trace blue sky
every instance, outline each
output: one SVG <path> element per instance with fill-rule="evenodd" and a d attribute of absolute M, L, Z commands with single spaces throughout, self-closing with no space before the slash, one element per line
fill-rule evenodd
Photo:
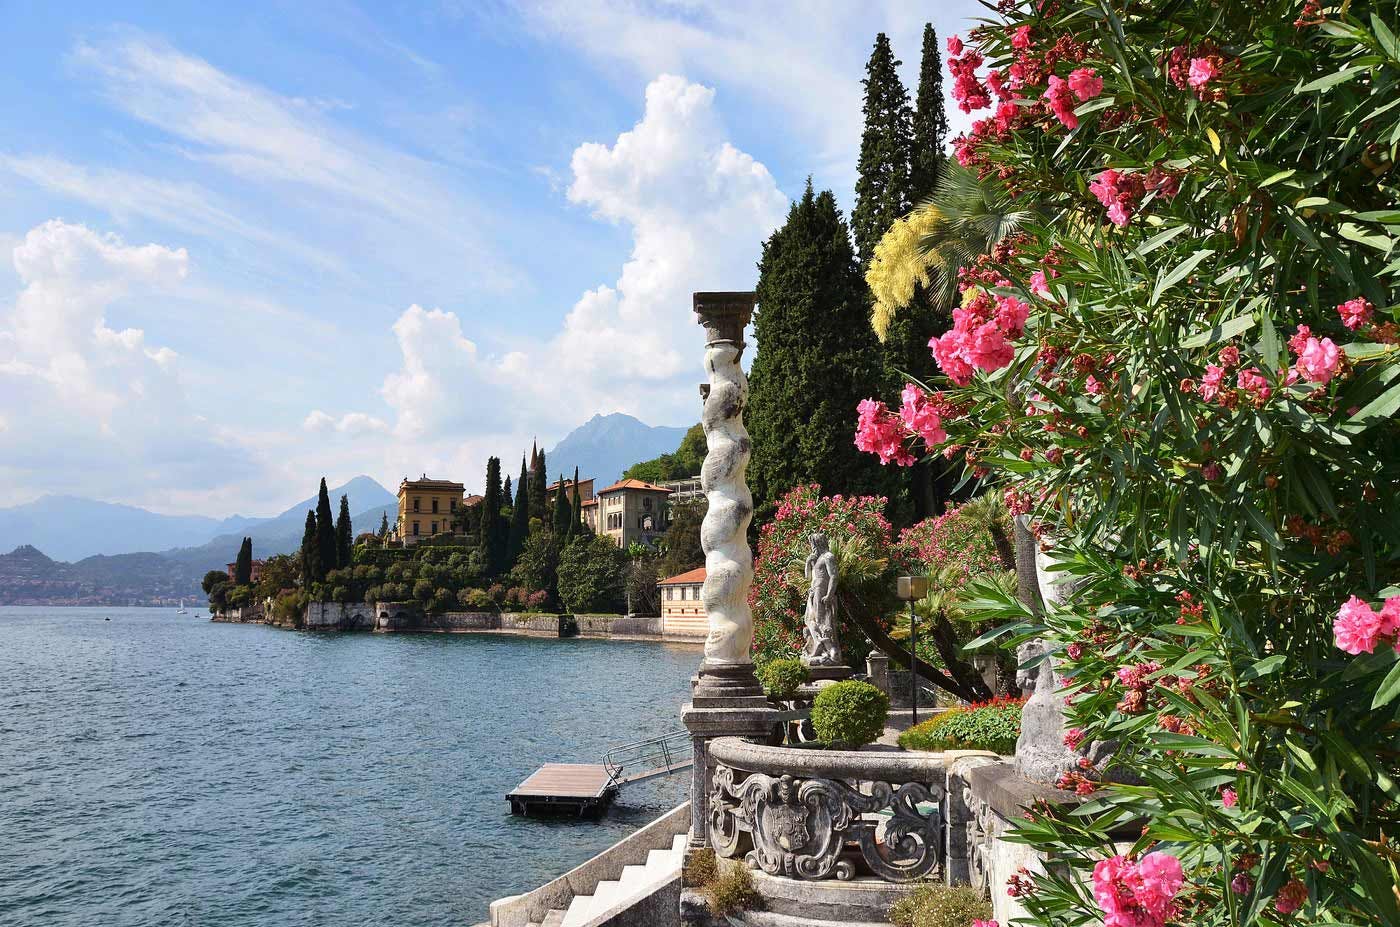
<path fill-rule="evenodd" d="M 15 92 L 0 96 L 0 506 L 56 491 L 180 512 L 264 514 L 302 497 L 323 473 L 334 483 L 364 471 L 387 485 L 421 471 L 478 485 L 487 453 L 513 458 L 535 436 L 547 446 L 596 412 L 626 411 L 656 425 L 693 423 L 702 347 L 688 307 L 691 290 L 751 288 L 760 247 L 810 174 L 849 208 L 859 139 L 862 70 L 876 31 L 888 32 L 912 82 L 923 22 L 931 18 L 942 37 L 967 27 L 976 2 L 912 3 L 485 2 L 469 3 L 20 4 L 7 6 L 0 74 Z"/>

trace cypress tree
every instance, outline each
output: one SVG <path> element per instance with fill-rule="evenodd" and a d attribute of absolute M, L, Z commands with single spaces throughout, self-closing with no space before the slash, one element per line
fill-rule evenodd
<path fill-rule="evenodd" d="M 577 534 L 582 524 L 582 504 L 579 486 L 579 469 L 576 465 L 574 476 L 572 494 L 569 532 L 570 536 Z"/>
<path fill-rule="evenodd" d="M 530 505 L 530 517 L 539 519 L 542 526 L 548 526 L 550 514 L 547 505 L 547 489 L 548 483 L 545 454 L 543 450 L 539 449 L 536 454 L 536 462 L 530 473 L 531 484 L 529 493 Z"/>
<path fill-rule="evenodd" d="M 504 480 L 503 489 L 503 501 L 509 501 L 513 506 L 513 496 L 512 481 L 510 476 L 506 475 Z"/>
<path fill-rule="evenodd" d="M 316 514 L 316 537 L 318 557 L 316 580 L 324 580 L 326 574 L 337 567 L 337 547 L 334 522 L 325 477 L 320 483 Z"/>
<path fill-rule="evenodd" d="M 340 499 L 338 516 L 335 527 L 336 535 L 337 567 L 342 568 L 351 566 L 353 543 L 353 529 L 349 509 L 348 496 L 343 494 Z"/>
<path fill-rule="evenodd" d="M 496 576 L 505 569 L 507 536 L 502 529 L 502 483 L 499 457 L 488 457 L 485 488 L 481 507 L 480 542 L 484 557 L 487 575 Z"/>
<path fill-rule="evenodd" d="M 864 126 L 859 157 L 855 204 L 851 221 L 861 268 L 868 266 L 877 244 L 896 219 L 905 215 L 911 207 L 911 160 L 913 149 L 913 115 L 907 93 L 897 73 L 900 61 L 894 57 L 887 35 L 879 33 L 869 62 L 865 81 Z"/>
<path fill-rule="evenodd" d="M 913 117 L 913 138 L 910 199 L 915 205 L 931 194 L 940 175 L 946 156 L 944 147 L 948 131 L 944 102 L 941 55 L 936 33 L 931 23 L 926 23 L 923 34 L 920 74 Z"/>
<path fill-rule="evenodd" d="M 868 292 L 857 266 L 847 225 L 830 190 L 815 195 L 809 179 L 803 198 L 792 206 L 786 222 L 764 245 L 757 288 L 758 306 L 754 323 L 757 350 L 750 377 L 750 397 L 746 417 L 753 447 L 748 476 L 757 504 L 770 503 L 794 485 L 815 481 L 828 493 L 872 493 L 888 495 L 897 484 L 873 456 L 859 452 L 853 442 L 857 403 L 864 398 L 883 395 L 883 366 L 878 343 L 867 319 Z"/>
<path fill-rule="evenodd" d="M 562 541 L 570 535 L 570 519 L 571 507 L 565 489 L 563 481 L 564 478 L 562 472 L 559 477 L 558 488 L 554 498 L 553 519 L 553 528 L 555 535 Z"/>
<path fill-rule="evenodd" d="M 389 535 L 390 528 L 387 516 L 387 510 L 382 512 L 381 525 L 379 529 L 378 536 L 381 539 L 386 539 Z"/>
<path fill-rule="evenodd" d="M 317 524 L 316 513 L 312 510 L 308 510 L 300 553 L 300 563 L 302 582 L 303 587 L 308 587 L 317 580 L 320 573 L 319 550 L 317 538 Z"/>
<path fill-rule="evenodd" d="M 508 542 L 508 562 L 513 565 L 518 559 L 529 532 L 530 486 L 525 458 L 522 453 L 521 472 L 516 484 Z"/>
<path fill-rule="evenodd" d="M 251 580 L 252 543 L 250 537 L 245 537 L 242 541 L 235 563 L 234 584 L 239 585 L 249 585 Z"/>

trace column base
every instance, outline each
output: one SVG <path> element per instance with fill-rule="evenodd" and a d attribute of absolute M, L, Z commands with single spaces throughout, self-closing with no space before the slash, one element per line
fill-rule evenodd
<path fill-rule="evenodd" d="M 717 664 L 706 661 L 701 665 L 698 675 L 692 678 L 692 706 L 698 709 L 729 709 L 772 710 L 756 677 L 751 663 L 731 664 Z"/>

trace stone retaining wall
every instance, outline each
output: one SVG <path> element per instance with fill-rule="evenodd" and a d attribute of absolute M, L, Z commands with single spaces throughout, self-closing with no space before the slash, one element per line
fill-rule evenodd
<path fill-rule="evenodd" d="M 372 630 L 375 626 L 375 606 L 364 603 L 313 602 L 308 604 L 303 619 L 303 624 L 306 630 Z"/>

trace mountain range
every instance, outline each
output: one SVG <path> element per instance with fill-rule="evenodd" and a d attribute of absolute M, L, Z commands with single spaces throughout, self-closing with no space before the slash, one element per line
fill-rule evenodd
<path fill-rule="evenodd" d="M 0 510 L 0 551 L 13 550 L 0 556 L 0 604 L 122 604 L 200 596 L 199 582 L 206 571 L 224 568 L 235 556 L 242 537 L 252 537 L 255 558 L 298 550 L 308 509 L 315 509 L 315 495 L 272 517 L 223 517 L 165 515 L 132 506 L 63 495 L 48 495 L 28 503 Z M 551 479 L 562 473 L 571 477 L 576 465 L 583 477 L 593 477 L 598 488 L 611 484 L 630 464 L 676 450 L 686 428 L 647 425 L 627 414 L 595 415 L 546 452 Z M 378 529 L 385 514 L 393 521 L 397 497 L 372 478 L 362 475 L 328 491 L 335 509 L 341 494 L 348 495 L 355 533 Z M 480 474 L 452 474 L 472 491 L 479 488 Z"/>

